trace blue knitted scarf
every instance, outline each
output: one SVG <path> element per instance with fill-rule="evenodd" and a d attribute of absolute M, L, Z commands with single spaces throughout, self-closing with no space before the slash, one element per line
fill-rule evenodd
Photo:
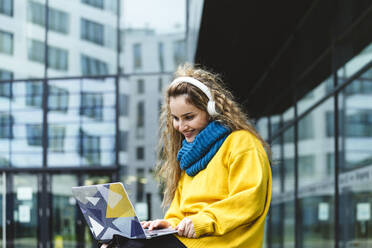
<path fill-rule="evenodd" d="M 189 143 L 183 139 L 182 146 L 177 155 L 177 159 L 180 163 L 180 168 L 185 171 L 190 176 L 195 176 L 197 173 L 206 168 L 209 162 L 213 157 L 223 143 L 224 141 L 231 132 L 231 130 L 216 121 L 213 121 L 208 124 L 201 132 L 197 134 L 193 142 Z"/>

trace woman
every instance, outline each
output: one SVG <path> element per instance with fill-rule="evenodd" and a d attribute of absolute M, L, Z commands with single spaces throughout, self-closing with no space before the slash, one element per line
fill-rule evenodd
<path fill-rule="evenodd" d="M 142 222 L 144 228 L 154 229 L 174 227 L 178 230 L 178 235 L 152 240 L 133 241 L 142 244 L 138 247 L 152 247 L 156 245 L 170 247 L 262 247 L 265 217 L 269 208 L 271 196 L 271 174 L 269 162 L 265 149 L 269 152 L 269 147 L 255 130 L 228 91 L 223 88 L 219 77 L 205 70 L 196 68 L 190 65 L 184 65 L 176 71 L 174 80 L 167 89 L 161 118 L 162 122 L 161 128 L 162 132 L 161 148 L 158 174 L 165 184 L 164 205 L 170 205 L 164 219 Z M 120 247 L 131 247 L 132 242 L 121 238 Z M 162 242 L 156 244 L 151 242 Z"/>

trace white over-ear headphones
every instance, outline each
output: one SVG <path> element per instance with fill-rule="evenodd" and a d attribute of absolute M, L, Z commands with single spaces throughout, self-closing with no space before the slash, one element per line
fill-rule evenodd
<path fill-rule="evenodd" d="M 210 91 L 208 87 L 204 84 L 198 80 L 194 78 L 190 77 L 179 77 L 175 79 L 174 79 L 170 85 L 170 87 L 174 85 L 176 85 L 180 83 L 185 82 L 193 85 L 200 89 L 208 98 L 209 99 L 207 107 L 208 114 L 211 116 L 215 116 L 219 114 L 218 113 L 215 108 L 215 102 L 214 102 Z"/>

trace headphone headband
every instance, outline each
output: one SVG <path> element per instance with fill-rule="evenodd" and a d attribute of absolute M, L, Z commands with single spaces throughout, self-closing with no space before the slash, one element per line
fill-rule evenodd
<path fill-rule="evenodd" d="M 214 102 L 210 91 L 208 87 L 204 84 L 198 80 L 194 78 L 190 77 L 179 77 L 175 79 L 174 79 L 170 85 L 170 87 L 171 87 L 178 84 L 183 82 L 191 84 L 198 88 L 207 96 L 209 100 L 207 108 L 209 115 L 213 116 L 218 115 L 218 113 L 215 108 L 215 102 Z"/>

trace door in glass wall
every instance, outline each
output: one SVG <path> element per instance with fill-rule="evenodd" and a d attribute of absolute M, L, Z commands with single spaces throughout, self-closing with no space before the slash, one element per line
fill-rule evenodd
<path fill-rule="evenodd" d="M 83 224 L 82 219 L 78 217 L 78 209 L 76 206 L 76 202 L 72 195 L 71 188 L 78 185 L 78 180 L 76 175 L 51 175 L 52 207 L 52 216 L 51 220 L 52 224 L 52 241 L 52 247 L 59 248 L 74 247 L 78 247 L 79 240 L 78 234 L 78 230 Z"/>
<path fill-rule="evenodd" d="M 0 175 L 0 248 L 5 247 L 5 241 L 3 233 L 5 230 L 4 226 L 6 225 L 5 222 L 6 218 L 5 217 L 5 208 L 3 207 L 5 195 L 6 195 L 4 191 L 5 187 L 4 188 L 5 181 L 4 183 L 3 177 L 5 177 L 5 174 L 3 173 L 1 174 Z"/>
<path fill-rule="evenodd" d="M 38 181 L 39 177 L 38 175 L 24 174 L 16 174 L 7 176 L 7 186 L 8 190 L 6 206 L 7 227 L 7 247 L 17 247 L 25 248 L 38 246 Z"/>

